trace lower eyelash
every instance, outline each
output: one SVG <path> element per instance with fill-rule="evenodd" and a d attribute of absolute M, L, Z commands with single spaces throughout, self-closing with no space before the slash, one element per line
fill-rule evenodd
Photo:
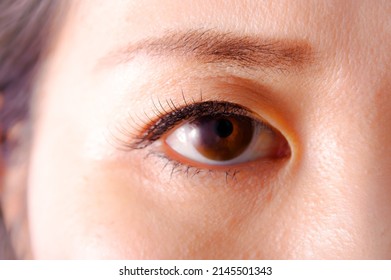
<path fill-rule="evenodd" d="M 182 163 L 173 159 L 172 159 L 161 152 L 149 151 L 145 158 L 152 156 L 156 157 L 164 162 L 161 172 L 162 172 L 168 167 L 171 169 L 170 174 L 170 178 L 171 180 L 174 174 L 179 172 L 183 173 L 189 178 L 193 178 L 194 176 L 202 174 L 202 173 L 213 174 L 219 173 L 225 175 L 225 181 L 227 184 L 231 180 L 236 182 L 236 176 L 239 174 L 240 170 L 236 169 L 230 169 L 222 171 L 223 170 L 218 170 L 204 169 Z"/>
<path fill-rule="evenodd" d="M 145 113 L 147 121 L 136 115 L 137 121 L 131 114 L 125 126 L 121 126 L 117 129 L 117 133 L 112 133 L 115 147 L 120 150 L 127 152 L 127 151 L 140 150 L 146 148 L 161 138 L 168 131 L 183 121 L 190 121 L 205 115 L 210 116 L 248 116 L 254 118 L 252 112 L 248 109 L 240 105 L 224 101 L 202 101 L 202 93 L 199 101 L 191 100 L 191 102 L 186 100 L 182 91 L 184 103 L 180 106 L 175 104 L 172 99 L 164 100 L 168 107 L 164 107 L 164 103 L 159 100 L 156 102 L 152 101 L 154 108 L 153 112 L 155 116 L 152 118 Z M 169 157 L 163 151 L 159 151 L 152 146 L 148 151 L 146 157 L 154 156 L 165 161 L 162 171 L 167 167 L 171 167 L 170 176 L 171 177 L 178 172 L 184 172 L 188 178 L 205 173 L 210 174 L 224 174 L 226 183 L 232 180 L 236 181 L 236 177 L 240 170 L 227 167 L 226 169 L 206 169 L 200 168 L 183 163 Z M 260 124 L 264 124 L 266 128 L 271 128 L 259 119 Z"/>

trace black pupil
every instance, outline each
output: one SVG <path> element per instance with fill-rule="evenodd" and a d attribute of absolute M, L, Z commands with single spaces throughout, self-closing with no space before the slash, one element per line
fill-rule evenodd
<path fill-rule="evenodd" d="M 225 138 L 231 135 L 233 131 L 233 125 L 230 120 L 225 119 L 221 119 L 216 121 L 215 131 L 218 136 L 222 138 Z"/>
<path fill-rule="evenodd" d="M 204 116 L 197 119 L 192 124 L 191 138 L 192 144 L 201 154 L 211 160 L 220 161 L 227 161 L 233 159 L 238 156 L 247 148 L 254 136 L 254 131 L 253 122 L 251 118 L 243 116 L 233 115 L 232 117 L 220 116 L 215 116 Z"/>

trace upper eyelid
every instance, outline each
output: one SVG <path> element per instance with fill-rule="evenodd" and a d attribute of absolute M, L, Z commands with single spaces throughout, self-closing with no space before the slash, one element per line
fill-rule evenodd
<path fill-rule="evenodd" d="M 162 117 L 189 105 L 206 101 L 212 101 L 234 103 L 243 109 L 241 113 L 267 125 L 277 131 L 282 131 L 289 132 L 289 130 L 285 130 L 287 124 L 277 111 L 279 107 L 274 106 L 281 103 L 277 101 L 280 94 L 276 93 L 266 85 L 257 81 L 236 76 L 237 75 L 220 75 L 218 76 L 211 76 L 204 78 L 194 77 L 191 79 L 182 80 L 174 86 L 171 83 L 165 84 L 159 89 L 148 89 L 146 93 L 149 93 L 149 101 L 144 98 L 144 105 L 138 107 L 131 111 L 128 110 L 128 106 L 123 107 L 125 115 L 113 123 L 109 128 L 111 136 L 109 141 L 119 150 L 126 151 L 143 148 L 149 145 L 157 139 L 148 138 L 153 141 L 144 141 L 148 129 L 159 121 Z M 282 133 L 286 139 L 287 137 L 286 133 Z"/>
<path fill-rule="evenodd" d="M 188 103 L 180 107 L 176 106 L 172 101 L 167 101 L 167 104 L 173 103 L 170 106 L 171 112 L 163 111 L 157 107 L 155 108 L 158 112 L 155 119 L 151 119 L 144 129 L 137 132 L 137 137 L 132 139 L 133 144 L 130 145 L 131 148 L 136 149 L 144 148 L 160 138 L 171 129 L 180 123 L 187 120 L 205 115 L 212 116 L 215 114 L 220 116 L 224 114 L 228 116 L 244 116 L 249 117 L 257 121 L 261 124 L 265 126 L 265 128 L 273 129 L 273 127 L 257 116 L 249 109 L 235 103 L 223 101 L 207 101 Z"/>

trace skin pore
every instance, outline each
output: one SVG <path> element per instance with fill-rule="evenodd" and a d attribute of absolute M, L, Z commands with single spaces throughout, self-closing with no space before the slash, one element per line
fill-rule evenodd
<path fill-rule="evenodd" d="M 85 0 L 72 3 L 46 59 L 39 77 L 33 103 L 33 133 L 27 183 L 27 199 L 31 249 L 33 258 L 193 259 L 378 258 L 391 258 L 391 172 L 391 112 L 391 43 L 391 4 L 387 1 L 191 1 L 133 0 L 125 1 Z M 228 102 L 246 108 L 251 116 L 266 123 L 287 140 L 289 152 L 278 158 L 254 158 L 227 166 L 212 165 L 192 160 L 175 152 L 164 140 L 183 123 L 175 123 L 154 142 L 134 149 L 133 142 L 141 137 L 167 113 L 179 108 L 207 101 Z"/>

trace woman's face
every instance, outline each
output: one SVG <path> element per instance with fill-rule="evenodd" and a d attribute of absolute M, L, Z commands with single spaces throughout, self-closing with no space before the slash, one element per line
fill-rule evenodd
<path fill-rule="evenodd" d="M 151 258 L 155 259 L 324 258 L 391 258 L 391 84 L 391 6 L 389 1 L 172 1 L 152 0 L 106 1 L 86 0 L 72 4 L 44 65 L 34 102 L 34 130 L 28 182 L 28 210 L 33 254 L 37 258 Z"/>

